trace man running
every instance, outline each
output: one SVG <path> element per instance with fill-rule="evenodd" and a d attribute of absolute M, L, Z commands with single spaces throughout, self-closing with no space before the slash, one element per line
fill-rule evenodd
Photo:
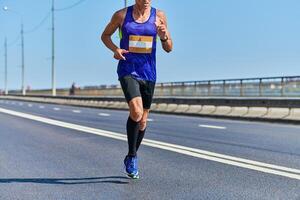
<path fill-rule="evenodd" d="M 145 134 L 147 120 L 150 109 L 156 81 L 156 50 L 157 36 L 161 39 L 162 47 L 166 52 L 171 52 L 173 46 L 170 34 L 167 28 L 167 22 L 165 14 L 161 11 L 151 7 L 151 0 L 136 0 L 134 5 L 115 12 L 110 22 L 106 27 L 101 37 L 103 42 L 114 54 L 114 58 L 119 61 L 117 72 L 122 89 L 129 106 L 129 116 L 127 122 L 127 134 L 129 151 L 124 160 L 125 169 L 128 176 L 132 178 L 139 178 L 137 162 L 137 152 Z M 113 43 L 111 37 L 118 28 L 120 31 L 120 48 Z"/>

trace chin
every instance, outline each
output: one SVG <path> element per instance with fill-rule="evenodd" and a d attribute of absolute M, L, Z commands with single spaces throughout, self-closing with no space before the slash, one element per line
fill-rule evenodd
<path fill-rule="evenodd" d="M 152 6 L 149 4 L 145 4 L 142 6 L 146 9 Z"/>

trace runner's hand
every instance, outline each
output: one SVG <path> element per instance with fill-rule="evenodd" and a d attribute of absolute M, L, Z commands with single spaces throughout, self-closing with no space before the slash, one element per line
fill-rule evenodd
<path fill-rule="evenodd" d="M 123 54 L 129 53 L 130 52 L 124 49 L 121 49 L 117 48 L 114 53 L 114 58 L 118 60 L 126 60 L 126 59 Z"/>
<path fill-rule="evenodd" d="M 160 20 L 160 21 L 155 23 L 157 28 L 157 32 L 158 36 L 162 39 L 165 39 L 167 36 L 167 28 L 163 21 L 164 20 Z"/>

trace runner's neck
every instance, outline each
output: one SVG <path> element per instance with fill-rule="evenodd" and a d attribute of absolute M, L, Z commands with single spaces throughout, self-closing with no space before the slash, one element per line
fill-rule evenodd
<path fill-rule="evenodd" d="M 150 13 L 151 7 L 148 8 L 140 7 L 136 4 L 133 6 L 133 10 L 134 14 L 138 16 L 139 17 L 147 18 L 147 17 Z"/>

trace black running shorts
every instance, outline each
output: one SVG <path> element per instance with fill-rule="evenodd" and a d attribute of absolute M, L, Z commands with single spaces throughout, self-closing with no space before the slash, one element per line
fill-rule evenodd
<path fill-rule="evenodd" d="M 142 98 L 143 106 L 144 109 L 150 109 L 153 97 L 155 86 L 155 82 L 149 81 L 139 80 L 135 79 L 130 75 L 129 75 L 119 79 L 120 83 L 127 102 L 128 102 L 134 98 L 135 97 L 140 97 Z"/>

